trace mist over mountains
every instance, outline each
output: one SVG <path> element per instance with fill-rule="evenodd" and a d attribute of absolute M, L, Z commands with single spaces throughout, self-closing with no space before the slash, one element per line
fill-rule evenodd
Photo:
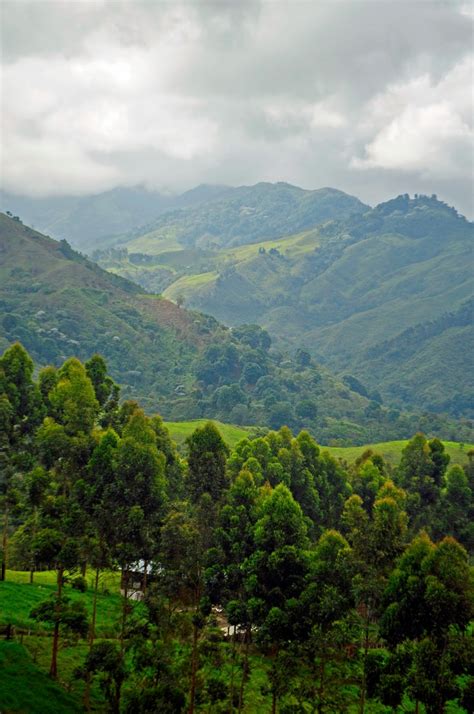
<path fill-rule="evenodd" d="M 98 194 L 82 196 L 55 196 L 47 198 L 32 198 L 0 191 L 0 210 L 19 214 L 24 222 L 40 231 L 57 239 L 66 239 L 76 248 L 87 253 L 107 243 L 107 238 L 131 229 L 155 219 L 159 214 L 174 208 L 191 206 L 224 193 L 228 187 L 222 186 L 201 185 L 180 195 L 173 195 L 148 190 L 142 187 L 117 188 Z"/>
<path fill-rule="evenodd" d="M 470 378 L 474 340 L 472 324 L 472 223 L 435 196 L 404 194 L 372 208 L 344 192 L 329 188 L 309 191 L 284 183 L 264 183 L 236 188 L 202 185 L 179 196 L 165 196 L 139 188 L 119 189 L 85 198 L 39 199 L 16 198 L 2 193 L 2 202 L 27 221 L 89 253 L 103 268 L 139 284 L 146 292 L 163 293 L 169 299 L 208 314 L 230 327 L 253 322 L 268 330 L 275 345 L 284 350 L 305 349 L 319 362 L 340 376 L 354 378 L 398 408 L 444 412 L 457 416 L 472 416 L 473 385 Z"/>

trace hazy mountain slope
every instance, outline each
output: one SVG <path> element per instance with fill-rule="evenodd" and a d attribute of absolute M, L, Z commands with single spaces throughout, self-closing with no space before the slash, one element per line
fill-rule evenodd
<path fill-rule="evenodd" d="M 267 328 L 284 345 L 303 345 L 335 371 L 354 374 L 394 403 L 425 408 L 447 408 L 454 413 L 468 413 L 464 394 L 472 389 L 470 353 L 474 352 L 472 318 L 456 334 L 455 356 L 449 357 L 450 343 L 447 335 L 426 336 L 413 346 L 408 367 L 403 355 L 396 361 L 389 353 L 378 357 L 380 366 L 372 368 L 370 350 L 378 348 L 388 340 L 395 340 L 406 331 L 457 311 L 473 293 L 472 265 L 473 225 L 435 198 L 421 197 L 411 200 L 403 196 L 346 221 L 330 222 L 304 234 L 232 251 L 220 251 L 206 262 L 205 271 L 179 277 L 164 292 L 171 299 L 184 298 L 186 304 L 208 312 L 227 324 L 255 321 Z M 439 400 L 436 394 L 442 384 L 444 394 Z"/>
<path fill-rule="evenodd" d="M 159 214 L 177 207 L 186 207 L 195 205 L 223 194 L 227 189 L 222 186 L 211 186 L 203 185 L 181 195 L 167 195 L 141 187 L 119 188 L 91 196 L 75 197 L 68 196 L 45 198 L 29 198 L 0 192 L 0 210 L 9 211 L 20 216 L 22 221 L 57 239 L 66 239 L 76 248 L 87 253 L 109 244 L 111 236 L 122 233 L 155 219 Z"/>
<path fill-rule="evenodd" d="M 282 236 L 304 230 L 331 218 L 344 218 L 368 209 L 358 199 L 335 189 L 327 188 L 309 191 L 284 183 L 260 183 L 254 186 L 244 186 L 228 190 L 222 197 L 206 202 L 192 209 L 175 211 L 161 216 L 154 223 L 139 229 L 128 236 L 122 236 L 121 243 L 127 246 L 129 252 L 143 252 L 151 255 L 163 253 L 161 242 L 173 239 L 177 247 L 188 247 L 213 248 L 246 244 Z"/>
<path fill-rule="evenodd" d="M 472 383 L 474 344 L 473 318 L 474 314 L 474 302 L 472 298 L 463 303 L 455 312 L 442 314 L 432 322 L 425 322 L 410 328 L 393 338 L 366 351 L 358 365 L 358 372 L 364 381 L 381 381 L 389 398 L 410 402 L 410 393 L 418 393 L 427 409 L 438 412 L 450 412 L 456 415 L 464 414 L 474 418 L 474 391 Z"/>
<path fill-rule="evenodd" d="M 277 427 L 285 423 L 295 428 L 307 428 L 317 435 L 322 444 L 336 438 L 340 442 L 362 443 L 383 438 L 405 438 L 420 428 L 449 438 L 456 434 L 466 441 L 470 439 L 470 429 L 436 417 L 423 418 L 396 414 L 372 400 L 363 385 L 343 383 L 302 353 L 291 356 L 274 349 L 267 334 L 256 326 L 228 330 L 206 315 L 182 309 L 164 299 L 142 293 L 139 287 L 117 276 L 111 275 L 72 250 L 65 241 L 58 243 L 0 214 L 0 352 L 15 340 L 21 340 L 39 364 L 60 363 L 68 356 L 76 355 L 85 360 L 97 351 L 105 356 L 115 379 L 123 385 L 123 397 L 137 397 L 150 410 L 157 410 L 170 419 L 213 417 L 229 422 Z"/>
<path fill-rule="evenodd" d="M 106 272 L 73 251 L 66 242 L 59 243 L 43 236 L 0 214 L 0 301 L 2 316 L 0 327 L 0 349 L 4 349 L 9 342 L 19 338 L 40 364 L 58 363 L 67 356 L 76 355 L 84 359 L 96 352 L 103 354 L 109 362 L 114 377 L 125 386 L 125 394 L 141 393 L 147 403 L 172 396 L 176 383 L 190 378 L 191 365 L 203 341 L 200 332 L 205 326 L 195 324 L 193 316 L 168 302 L 143 295 L 139 287 Z M 151 387 L 157 392 L 152 396 L 147 395 Z"/>

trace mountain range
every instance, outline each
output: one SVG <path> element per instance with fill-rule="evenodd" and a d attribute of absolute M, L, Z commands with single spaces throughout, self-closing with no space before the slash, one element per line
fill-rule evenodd
<path fill-rule="evenodd" d="M 274 221 L 263 219 L 270 213 L 268 193 L 262 198 L 262 185 L 255 187 L 258 221 L 246 196 L 249 212 L 241 216 L 242 207 L 237 211 L 237 195 L 227 195 L 194 208 L 162 215 L 156 222 L 119 239 L 114 247 L 94 254 L 103 267 L 130 278 L 152 291 L 162 291 L 166 297 L 215 316 L 229 326 L 253 321 L 266 328 L 278 345 L 287 348 L 303 347 L 340 376 L 352 375 L 380 393 L 385 400 L 402 408 L 413 408 L 473 417 L 472 353 L 474 355 L 472 255 L 473 224 L 434 196 L 399 196 L 372 209 L 352 198 L 325 190 L 326 207 L 333 200 L 332 210 L 313 218 L 298 205 L 286 209 L 286 219 L 280 217 L 282 201 L 278 197 Z M 306 194 L 301 205 L 309 206 Z M 320 221 L 309 228 L 307 222 Z"/>
<path fill-rule="evenodd" d="M 180 195 L 172 195 L 150 190 L 143 187 L 117 188 L 99 194 L 82 196 L 60 196 L 41 198 L 31 198 L 0 191 L 0 211 L 18 214 L 25 223 L 56 239 L 66 239 L 72 246 L 81 251 L 87 253 L 108 244 L 108 240 L 116 241 L 116 234 L 131 230 L 157 217 L 160 213 L 181 207 L 189 207 L 223 194 L 228 190 L 225 186 L 201 185 Z"/>
<path fill-rule="evenodd" d="M 139 399 L 149 411 L 158 411 L 169 420 L 211 417 L 235 423 L 276 427 L 287 424 L 296 429 L 307 428 L 323 443 L 365 443 L 386 438 L 405 438 L 419 429 L 448 438 L 471 439 L 471 425 L 434 415 L 405 414 L 381 404 L 380 397 L 354 378 L 337 379 L 327 368 L 320 365 L 303 349 L 288 353 L 274 346 L 267 332 L 255 324 L 229 328 L 200 312 L 188 310 L 158 295 L 152 295 L 128 280 L 108 272 L 72 249 L 67 240 L 56 241 L 23 225 L 20 220 L 0 213 L 0 352 L 17 339 L 21 341 L 39 365 L 59 364 L 71 355 L 86 360 L 96 352 L 103 354 L 113 376 L 122 386 L 122 397 Z"/>
<path fill-rule="evenodd" d="M 473 225 L 435 196 L 404 194 L 372 208 L 355 198 L 335 189 L 304 190 L 284 183 L 264 183 L 236 188 L 202 186 L 177 197 L 165 197 L 139 189 L 121 189 L 77 201 L 65 224 L 56 219 L 55 226 L 74 225 L 75 245 L 89 252 L 102 267 L 141 285 L 148 292 L 161 294 L 179 304 L 207 313 L 230 327 L 254 322 L 268 331 L 277 349 L 292 352 L 302 347 L 343 381 L 356 380 L 397 408 L 449 413 L 455 416 L 473 417 L 472 356 L 474 352 L 472 258 Z M 103 221 L 108 233 L 86 228 L 93 205 L 108 215 Z M 25 199 L 23 219 L 34 210 Z M 121 231 L 111 236 L 113 226 L 121 225 Z"/>

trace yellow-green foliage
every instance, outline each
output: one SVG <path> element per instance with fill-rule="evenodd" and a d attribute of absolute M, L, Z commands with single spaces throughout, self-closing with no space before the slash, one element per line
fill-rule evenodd
<path fill-rule="evenodd" d="M 400 460 L 402 451 L 407 444 L 408 440 L 391 441 L 367 444 L 360 446 L 341 447 L 331 446 L 321 446 L 322 450 L 328 451 L 333 456 L 352 463 L 368 449 L 380 454 L 390 465 L 397 465 Z M 184 444 L 185 440 L 196 428 L 204 425 L 209 420 L 200 419 L 191 421 L 177 422 L 165 422 L 173 440 L 180 446 Z M 252 427 L 242 427 L 215 421 L 215 423 L 227 444 L 233 447 L 242 439 L 252 434 Z M 468 462 L 468 452 L 474 449 L 474 444 L 443 440 L 444 447 L 451 459 L 450 464 L 458 464 L 463 465 Z"/>
<path fill-rule="evenodd" d="M 392 465 L 397 465 L 400 460 L 402 451 L 408 443 L 408 440 L 401 440 L 397 441 L 393 441 L 370 444 L 364 446 L 344 447 L 322 447 L 334 456 L 345 460 L 350 464 L 363 454 L 368 448 L 372 450 L 383 457 L 383 459 Z M 474 448 L 474 444 L 464 444 L 452 441 L 443 441 L 446 452 L 451 457 L 450 465 L 457 464 L 463 465 L 468 462 L 468 458 L 467 453 Z"/>
<path fill-rule="evenodd" d="M 166 422 L 167 427 L 173 440 L 180 446 L 184 445 L 185 440 L 193 433 L 195 429 L 204 425 L 209 420 L 203 419 L 180 422 Z M 251 432 L 251 428 L 237 426 L 223 423 L 218 421 L 214 421 L 222 436 L 225 442 L 231 447 L 235 446 L 241 439 L 248 437 Z"/>

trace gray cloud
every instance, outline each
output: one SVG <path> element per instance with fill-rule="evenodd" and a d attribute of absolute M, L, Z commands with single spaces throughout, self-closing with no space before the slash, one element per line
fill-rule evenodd
<path fill-rule="evenodd" d="M 399 192 L 436 192 L 471 216 L 472 156 L 472 12 L 463 2 L 357 0 L 297 1 L 160 2 L 121 0 L 4 1 L 2 5 L 3 82 L 2 101 L 2 182 L 6 190 L 30 195 L 83 194 L 136 183 L 169 190 L 184 189 L 201 182 L 238 184 L 266 180 L 285 180 L 309 187 L 330 185 L 345 189 L 372 203 Z"/>

